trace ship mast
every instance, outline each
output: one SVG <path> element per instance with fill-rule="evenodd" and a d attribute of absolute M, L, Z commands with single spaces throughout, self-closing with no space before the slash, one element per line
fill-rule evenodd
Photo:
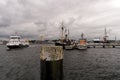
<path fill-rule="evenodd" d="M 105 26 L 105 31 L 104 42 L 107 42 L 107 36 L 108 38 L 106 28 Z"/>
<path fill-rule="evenodd" d="M 69 39 L 69 29 L 68 29 L 65 27 L 63 21 L 61 24 L 62 35 L 61 33 L 61 40 L 63 41 L 65 38 L 66 40 Z"/>
<path fill-rule="evenodd" d="M 68 30 L 68 40 L 69 38 L 69 28 Z"/>
<path fill-rule="evenodd" d="M 64 38 L 64 25 L 62 21 L 61 29 L 62 31 L 61 38 L 62 42 Z"/>
<path fill-rule="evenodd" d="M 82 32 L 81 37 L 82 40 L 84 35 L 84 34 Z"/>

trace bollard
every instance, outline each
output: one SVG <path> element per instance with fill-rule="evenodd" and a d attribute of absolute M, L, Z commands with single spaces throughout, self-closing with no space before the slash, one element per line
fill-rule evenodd
<path fill-rule="evenodd" d="M 113 45 L 113 48 L 115 48 L 115 45 Z"/>
<path fill-rule="evenodd" d="M 103 48 L 105 48 L 105 45 L 103 45 Z"/>
<path fill-rule="evenodd" d="M 40 59 L 41 65 L 41 80 L 63 80 L 63 48 L 60 46 L 42 46 L 41 49 Z"/>

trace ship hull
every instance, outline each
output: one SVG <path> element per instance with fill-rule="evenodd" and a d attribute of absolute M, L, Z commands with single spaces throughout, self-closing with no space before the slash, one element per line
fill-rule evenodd
<path fill-rule="evenodd" d="M 62 46 L 63 48 L 64 50 L 65 48 L 65 44 L 57 43 L 55 43 L 55 46 Z"/>
<path fill-rule="evenodd" d="M 29 47 L 29 45 L 8 45 L 6 46 L 10 49 L 22 48 L 25 47 Z"/>
<path fill-rule="evenodd" d="M 65 48 L 67 50 L 72 50 L 76 47 L 73 45 L 66 45 Z"/>
<path fill-rule="evenodd" d="M 78 48 L 78 50 L 87 50 L 87 48 L 81 47 L 83 48 Z"/>
<path fill-rule="evenodd" d="M 87 48 L 87 46 L 81 46 L 81 45 L 77 47 L 77 49 L 82 50 L 86 50 Z"/>
<path fill-rule="evenodd" d="M 10 49 L 22 48 L 22 46 L 16 45 L 8 45 L 7 47 Z"/>

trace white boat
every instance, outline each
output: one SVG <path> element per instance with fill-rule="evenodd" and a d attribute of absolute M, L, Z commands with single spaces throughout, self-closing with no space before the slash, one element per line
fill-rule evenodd
<path fill-rule="evenodd" d="M 20 36 L 10 36 L 10 40 L 9 41 L 6 45 L 9 49 L 17 48 L 28 47 L 29 45 L 29 43 L 22 39 L 21 38 Z"/>

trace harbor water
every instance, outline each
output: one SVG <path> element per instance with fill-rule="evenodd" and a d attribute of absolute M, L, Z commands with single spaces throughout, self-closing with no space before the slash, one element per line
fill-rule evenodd
<path fill-rule="evenodd" d="M 86 50 L 64 50 L 63 67 L 63 80 L 120 80 L 120 48 L 90 48 Z M 6 46 L 4 45 L 0 45 L 0 80 L 40 80 L 40 45 L 30 45 L 30 47 L 26 48 L 10 50 L 6 50 Z"/>

